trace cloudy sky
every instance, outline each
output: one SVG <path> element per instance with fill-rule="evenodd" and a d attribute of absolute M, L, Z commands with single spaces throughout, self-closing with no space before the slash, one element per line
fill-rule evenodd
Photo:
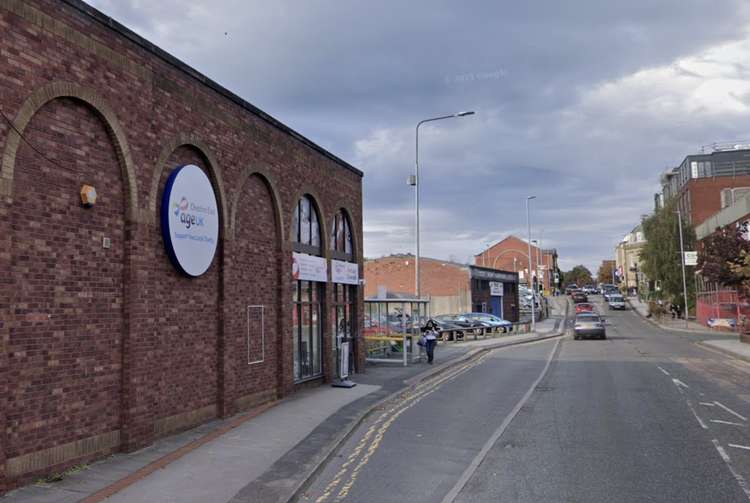
<path fill-rule="evenodd" d="M 750 139 L 750 3 L 745 0 L 514 0 L 460 1 L 283 0 L 90 0 L 91 4 L 293 128 L 364 171 L 364 231 L 366 256 L 413 251 L 413 189 L 405 183 L 414 166 L 415 125 L 420 119 L 467 110 L 477 111 L 474 116 L 437 122 L 420 129 L 420 153 L 422 181 L 422 255 L 465 261 L 488 245 L 512 233 L 526 236 L 525 197 L 533 194 L 532 223 L 536 239 L 542 233 L 544 247 L 557 247 L 563 269 L 582 263 L 595 270 L 602 259 L 613 258 L 613 247 L 652 207 L 660 173 L 708 143 Z"/>

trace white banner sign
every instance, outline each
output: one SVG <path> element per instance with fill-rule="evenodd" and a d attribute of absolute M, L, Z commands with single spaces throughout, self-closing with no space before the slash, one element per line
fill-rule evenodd
<path fill-rule="evenodd" d="M 170 174 L 163 195 L 161 213 L 162 232 L 168 255 L 176 268 L 185 274 L 194 277 L 202 275 L 210 267 L 217 249 L 219 229 L 219 216 L 216 197 L 211 182 L 202 169 L 194 165 L 187 165 L 177 168 Z"/>
<path fill-rule="evenodd" d="M 696 266 L 698 261 L 698 252 L 696 251 L 688 251 L 684 252 L 684 256 L 685 254 L 684 261 L 686 266 Z"/>
<path fill-rule="evenodd" d="M 358 268 L 358 264 L 354 263 L 336 260 L 331 260 L 332 274 L 332 282 L 335 283 L 355 285 L 359 284 Z"/>
<path fill-rule="evenodd" d="M 327 282 L 327 264 L 325 258 L 294 252 L 293 251 L 292 264 L 292 273 L 293 279 L 298 280 L 323 282 Z"/>
<path fill-rule="evenodd" d="M 503 296 L 504 294 L 504 284 L 501 282 L 489 282 L 491 296 Z"/>

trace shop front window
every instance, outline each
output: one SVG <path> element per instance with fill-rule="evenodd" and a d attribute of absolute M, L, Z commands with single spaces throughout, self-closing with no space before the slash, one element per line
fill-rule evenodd
<path fill-rule="evenodd" d="M 356 340 L 356 318 L 355 311 L 357 290 L 355 285 L 338 283 L 334 283 L 333 287 L 332 326 L 333 347 L 340 351 L 343 343 L 349 343 L 345 346 L 349 350 L 349 373 L 354 372 L 354 355 L 356 354 L 354 344 Z M 344 211 L 338 211 L 334 217 L 331 228 L 330 243 L 331 257 L 335 260 L 339 260 L 347 262 L 355 262 L 353 251 L 352 236 L 350 222 Z"/>
<path fill-rule="evenodd" d="M 324 283 L 304 280 L 294 280 L 292 287 L 293 294 L 292 303 L 292 329 L 294 360 L 294 375 L 296 382 L 320 376 L 322 372 L 322 300 L 324 296 Z M 293 214 L 292 223 L 293 248 L 295 252 L 318 256 L 322 255 L 318 214 L 310 197 L 304 196 L 299 201 Z"/>

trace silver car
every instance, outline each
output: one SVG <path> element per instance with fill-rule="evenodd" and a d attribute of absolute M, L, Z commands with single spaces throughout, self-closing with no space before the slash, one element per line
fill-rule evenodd
<path fill-rule="evenodd" d="M 604 339 L 606 339 L 606 333 L 604 321 L 599 315 L 592 313 L 583 313 L 576 316 L 574 328 L 574 339 L 578 340 L 582 338 L 594 337 Z"/>
<path fill-rule="evenodd" d="M 609 296 L 607 300 L 608 304 L 610 310 L 616 309 L 617 310 L 626 310 L 626 305 L 624 299 L 621 295 L 613 295 L 615 294 Z"/>

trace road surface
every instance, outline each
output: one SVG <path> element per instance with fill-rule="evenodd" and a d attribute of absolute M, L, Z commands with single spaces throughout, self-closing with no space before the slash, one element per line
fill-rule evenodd
<path fill-rule="evenodd" d="M 497 350 L 434 378 L 375 413 L 360 426 L 310 486 L 299 501 L 332 502 L 475 502 L 479 501 L 546 502 L 733 502 L 750 501 L 750 365 L 695 345 L 696 337 L 658 330 L 633 312 L 606 312 L 608 339 L 575 341 L 569 334 L 559 339 Z"/>

